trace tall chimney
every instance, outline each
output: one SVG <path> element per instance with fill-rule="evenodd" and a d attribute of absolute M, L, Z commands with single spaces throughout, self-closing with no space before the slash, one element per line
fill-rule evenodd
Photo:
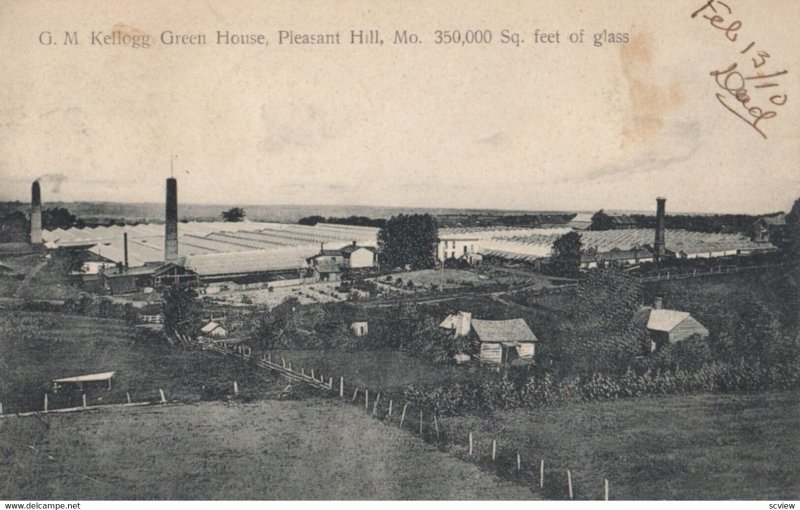
<path fill-rule="evenodd" d="M 41 198 L 40 185 L 38 180 L 32 183 L 32 198 L 31 205 L 30 228 L 30 242 L 34 245 L 42 245 L 42 217 Z"/>
<path fill-rule="evenodd" d="M 654 254 L 656 261 L 662 261 L 665 255 L 665 206 L 666 198 L 658 196 L 657 201 L 656 223 L 654 249 L 655 253 Z"/>
<path fill-rule="evenodd" d="M 124 268 L 127 273 L 128 267 L 129 269 L 128 248 L 128 235 L 126 231 L 123 235 L 124 251 Z"/>
<path fill-rule="evenodd" d="M 178 214 L 177 191 L 177 182 L 175 178 L 169 177 L 166 182 L 166 199 L 165 222 L 165 261 L 175 261 L 178 257 Z"/>
<path fill-rule="evenodd" d="M 659 296 L 657 296 L 656 298 L 655 296 L 653 308 L 656 309 L 662 309 L 663 305 L 663 297 Z"/>

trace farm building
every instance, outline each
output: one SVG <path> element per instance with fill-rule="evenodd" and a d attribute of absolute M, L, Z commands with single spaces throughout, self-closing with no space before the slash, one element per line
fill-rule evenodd
<path fill-rule="evenodd" d="M 227 338 L 228 332 L 226 328 L 220 324 L 214 321 L 209 321 L 200 329 L 201 333 L 205 336 L 216 338 Z"/>
<path fill-rule="evenodd" d="M 353 334 L 358 337 L 362 337 L 368 334 L 369 329 L 368 328 L 368 322 L 364 321 L 355 321 L 350 325 L 350 329 Z"/>
<path fill-rule="evenodd" d="M 763 216 L 754 222 L 752 228 L 752 240 L 757 243 L 767 243 L 781 236 L 786 228 L 786 218 L 784 213 L 780 213 L 775 215 Z"/>
<path fill-rule="evenodd" d="M 577 213 L 567 224 L 567 226 L 575 230 L 587 230 L 591 226 L 592 220 L 592 213 Z"/>
<path fill-rule="evenodd" d="M 471 326 L 472 314 L 469 312 L 464 312 L 460 311 L 456 314 L 448 315 L 439 325 L 439 327 L 445 329 L 453 331 L 456 337 L 461 337 L 469 335 L 471 331 Z"/>
<path fill-rule="evenodd" d="M 319 260 L 313 267 L 314 280 L 322 282 L 327 281 L 340 281 L 341 269 L 337 263 L 327 260 Z"/>
<path fill-rule="evenodd" d="M 535 353 L 535 344 L 538 340 L 523 319 L 495 320 L 485 320 L 473 319 L 470 312 L 459 312 L 445 318 L 439 326 L 444 329 L 451 330 L 457 337 L 469 335 L 474 332 L 475 336 L 479 343 L 479 360 L 484 363 L 495 364 L 507 364 L 517 359 L 524 360 L 533 360 Z"/>
<path fill-rule="evenodd" d="M 651 339 L 651 352 L 656 351 L 664 345 L 683 341 L 695 335 L 704 339 L 709 336 L 709 331 L 688 312 L 665 309 L 661 308 L 661 299 L 657 297 L 654 307 L 649 309 L 647 326 Z"/>
<path fill-rule="evenodd" d="M 497 320 L 498 321 L 472 319 L 472 326 L 480 343 L 479 358 L 481 362 L 496 364 L 507 364 L 516 359 L 530 360 L 534 358 L 537 339 L 523 319 Z"/>
<path fill-rule="evenodd" d="M 313 269 L 322 263 L 335 264 L 341 269 L 355 269 L 372 268 L 377 266 L 377 256 L 375 248 L 366 246 L 359 246 L 356 240 L 338 249 L 325 249 L 322 244 L 318 253 L 306 259 L 309 267 Z"/>
<path fill-rule="evenodd" d="M 349 245 L 345 246 L 340 250 L 345 260 L 346 267 L 351 269 L 372 268 L 377 267 L 378 263 L 377 256 L 375 248 L 362 246 L 358 246 L 355 240 Z"/>

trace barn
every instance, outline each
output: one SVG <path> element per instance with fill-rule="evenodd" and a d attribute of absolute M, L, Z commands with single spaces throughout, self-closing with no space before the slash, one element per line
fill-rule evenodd
<path fill-rule="evenodd" d="M 657 299 L 654 308 L 650 309 L 647 325 L 651 340 L 651 347 L 649 351 L 653 352 L 665 345 L 683 341 L 695 335 L 703 339 L 709 337 L 709 331 L 688 312 L 660 308 L 661 300 Z"/>
<path fill-rule="evenodd" d="M 472 328 L 475 332 L 480 343 L 479 358 L 481 362 L 496 364 L 508 364 L 516 359 L 533 360 L 535 353 L 535 344 L 538 340 L 523 319 L 495 320 L 484 320 L 472 319 Z"/>

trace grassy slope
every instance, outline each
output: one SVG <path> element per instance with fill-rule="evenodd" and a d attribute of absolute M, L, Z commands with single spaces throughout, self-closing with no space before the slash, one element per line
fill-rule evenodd
<path fill-rule="evenodd" d="M 0 420 L 0 445 L 4 460 L 0 465 L 0 492 L 9 499 L 480 499 L 533 499 L 529 489 L 500 481 L 474 466 L 441 452 L 406 433 L 367 418 L 354 407 L 313 399 L 299 402 L 262 402 L 255 404 L 206 403 L 195 405 L 144 408 Z M 30 443 L 43 451 L 37 454 L 25 446 Z M 96 478 L 89 480 L 74 471 Z"/>
<path fill-rule="evenodd" d="M 412 357 L 400 352 L 389 350 L 359 351 L 350 352 L 333 350 L 280 350 L 272 352 L 272 359 L 279 362 L 282 355 L 287 362 L 291 362 L 294 370 L 305 369 L 308 374 L 312 368 L 317 376 L 321 373 L 327 377 L 344 376 L 346 385 L 351 386 L 378 388 L 384 389 L 403 388 L 410 385 L 444 385 L 473 377 L 467 368 L 450 365 L 437 366 L 423 359 Z"/>
<path fill-rule="evenodd" d="M 89 404 L 122 403 L 128 391 L 134 400 L 152 400 L 158 398 L 158 389 L 163 388 L 171 400 L 196 401 L 209 395 L 218 398 L 232 392 L 232 381 L 237 380 L 243 395 L 259 395 L 285 384 L 263 370 L 250 368 L 238 361 L 196 351 L 188 351 L 136 340 L 136 331 L 119 320 L 35 312 L 0 312 L 0 399 L 7 413 L 42 409 L 43 393 L 49 391 L 49 381 L 54 378 L 108 371 L 118 372 L 111 390 L 101 389 L 88 392 Z M 66 407 L 80 402 L 80 395 L 63 395 L 50 395 L 50 408 Z M 203 384 L 208 387 L 206 393 L 202 391 Z"/>
<path fill-rule="evenodd" d="M 566 493 L 566 469 L 571 468 L 576 499 L 601 499 L 603 478 L 610 479 L 612 499 L 800 499 L 800 467 L 795 459 L 800 458 L 800 395 L 794 392 L 746 395 L 704 395 L 633 399 L 602 403 L 575 404 L 532 411 L 519 410 L 500 413 L 492 419 L 461 417 L 442 420 L 450 435 L 464 446 L 469 430 L 475 431 L 476 453 L 486 461 L 490 454 L 491 440 L 496 438 L 501 452 L 500 464 L 510 471 L 518 451 L 531 479 L 538 478 L 538 461 L 543 458 L 546 464 L 545 497 L 564 498 Z"/>

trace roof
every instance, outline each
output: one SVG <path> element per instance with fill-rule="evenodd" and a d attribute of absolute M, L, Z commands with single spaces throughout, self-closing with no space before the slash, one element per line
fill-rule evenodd
<path fill-rule="evenodd" d="M 114 376 L 116 372 L 110 371 L 111 372 L 106 372 L 70 377 L 55 379 L 51 381 L 55 383 L 80 382 L 85 382 L 104 381 L 109 379 Z"/>
<path fill-rule="evenodd" d="M 260 272 L 296 270 L 306 266 L 305 260 L 315 248 L 313 245 L 302 247 L 283 247 L 270 250 L 255 250 L 230 253 L 218 253 L 190 256 L 186 257 L 184 267 L 202 276 L 222 275 Z"/>
<path fill-rule="evenodd" d="M 340 272 L 340 268 L 335 262 L 326 260 L 322 260 L 313 268 L 321 273 L 336 273 Z"/>
<path fill-rule="evenodd" d="M 474 330 L 482 342 L 534 342 L 538 340 L 523 319 L 495 320 L 483 320 L 473 319 L 471 323 Z"/>
<path fill-rule="evenodd" d="M 786 226 L 786 218 L 784 213 L 780 213 L 775 215 L 765 216 L 761 217 L 757 219 L 755 223 L 762 222 L 770 226 Z"/>
<path fill-rule="evenodd" d="M 319 242 L 335 250 L 354 241 L 361 246 L 376 246 L 378 229 L 373 227 L 320 224 L 313 226 L 264 222 L 243 221 L 234 223 L 218 222 L 180 222 L 178 226 L 179 237 L 178 244 L 179 255 L 187 257 L 214 254 L 223 254 L 263 250 L 267 251 L 282 248 L 316 246 L 304 255 L 305 257 L 318 252 Z M 43 232 L 43 239 L 48 248 L 85 247 L 98 256 L 113 262 L 122 262 L 124 258 L 123 234 L 128 234 L 129 265 L 133 267 L 164 260 L 164 224 L 153 223 L 122 226 L 115 225 L 86 228 L 57 229 Z"/>
<path fill-rule="evenodd" d="M 670 332 L 679 324 L 692 315 L 690 313 L 681 311 L 662 309 L 651 309 L 647 325 L 647 328 L 654 331 Z"/>
<path fill-rule="evenodd" d="M 211 321 L 201 328 L 202 333 L 209 333 L 222 326 L 214 321 Z"/>
<path fill-rule="evenodd" d="M 375 253 L 375 249 L 371 247 L 360 246 L 351 244 L 346 246 L 345 246 L 339 250 L 342 254 L 346 257 L 358 250 L 364 249 Z"/>

